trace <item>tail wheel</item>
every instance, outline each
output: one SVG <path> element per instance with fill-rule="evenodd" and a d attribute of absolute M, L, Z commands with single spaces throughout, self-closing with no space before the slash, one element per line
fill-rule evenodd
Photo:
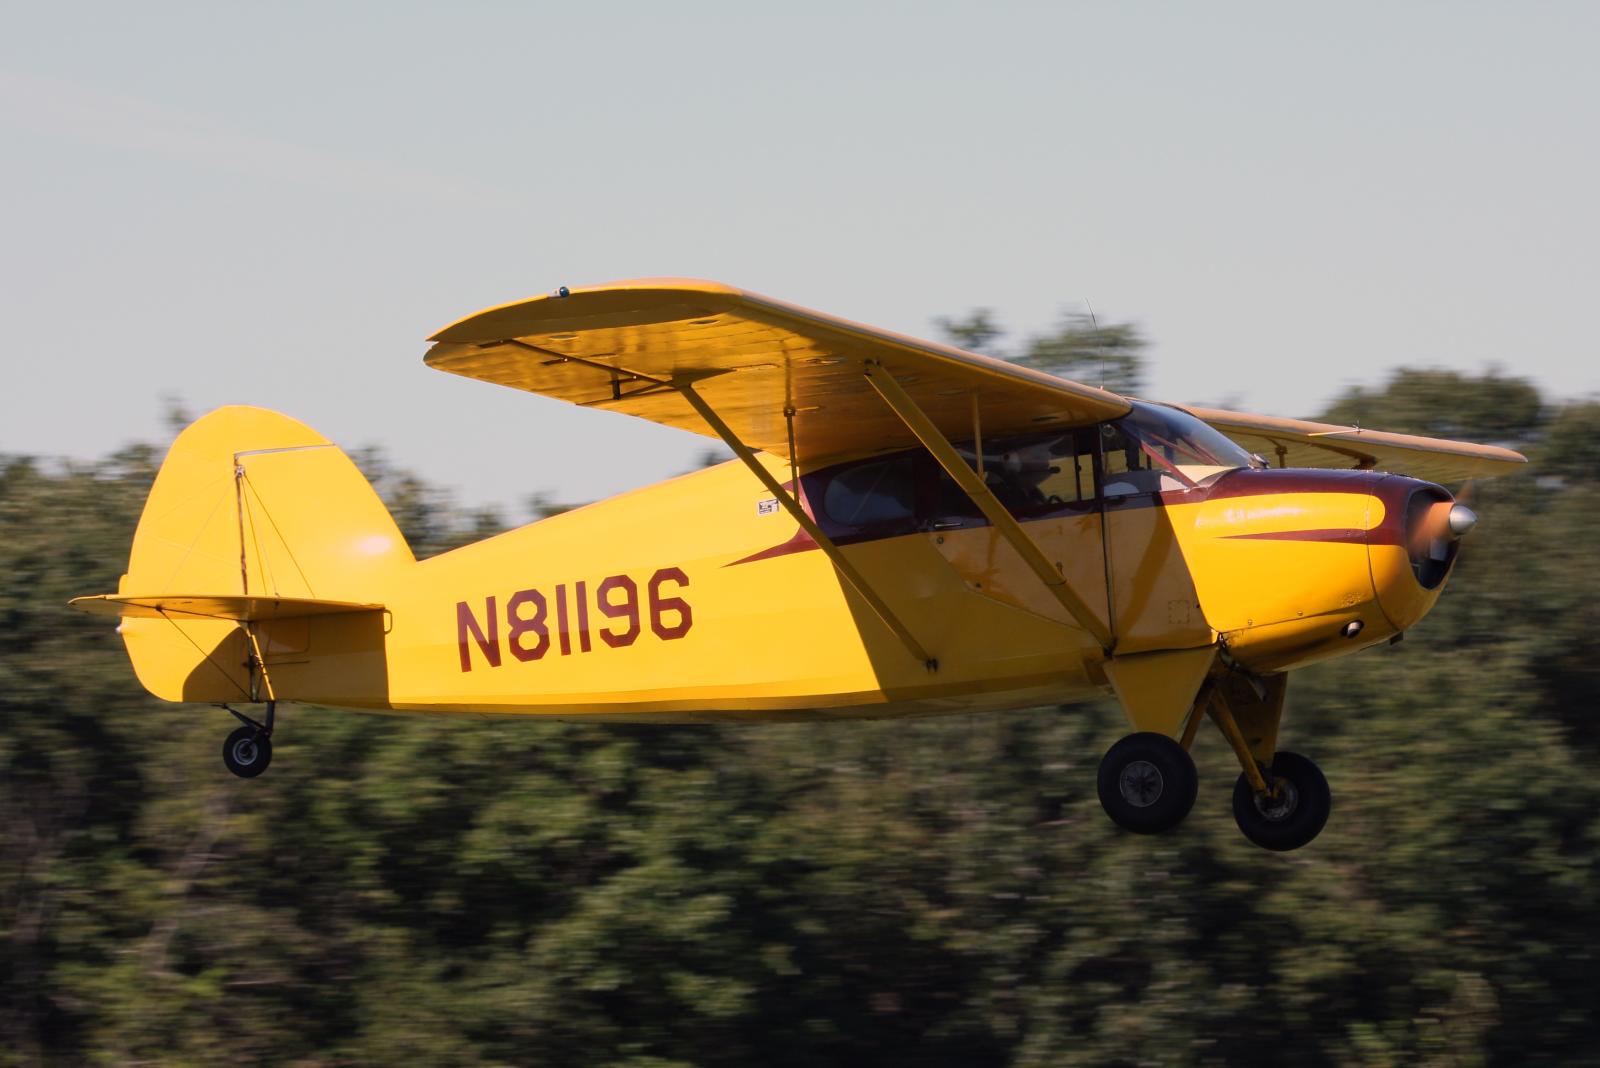
<path fill-rule="evenodd" d="M 1165 735 L 1143 732 L 1125 737 L 1110 748 L 1101 761 L 1098 774 L 1098 794 L 1103 807 L 1110 818 L 1121 827 L 1134 833 L 1157 834 L 1172 829 L 1188 815 L 1196 798 L 1198 778 L 1193 760 L 1183 747 Z"/>
<path fill-rule="evenodd" d="M 1315 839 L 1325 825 L 1331 811 L 1331 793 L 1326 779 L 1319 767 L 1307 758 L 1291 752 L 1278 751 L 1265 775 L 1269 789 L 1266 794 L 1258 794 L 1242 774 L 1234 788 L 1233 805 L 1235 820 L 1243 834 L 1254 843 L 1269 850 L 1288 851 L 1300 848 Z"/>
<path fill-rule="evenodd" d="M 255 726 L 243 726 L 236 729 L 227 736 L 223 746 L 223 761 L 230 772 L 241 778 L 253 778 L 264 772 L 271 762 L 272 749 L 269 735 Z"/>

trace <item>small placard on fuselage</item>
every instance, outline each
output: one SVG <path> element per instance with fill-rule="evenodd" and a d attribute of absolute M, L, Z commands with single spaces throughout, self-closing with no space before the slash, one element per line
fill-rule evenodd
<path fill-rule="evenodd" d="M 760 516 L 773 515 L 778 513 L 780 509 L 779 501 L 775 498 L 769 498 L 757 501 L 757 514 Z"/>

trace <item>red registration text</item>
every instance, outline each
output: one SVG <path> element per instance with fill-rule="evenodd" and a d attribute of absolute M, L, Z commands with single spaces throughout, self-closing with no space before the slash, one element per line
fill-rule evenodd
<path fill-rule="evenodd" d="M 642 585 L 628 575 L 610 575 L 591 586 L 585 581 L 556 584 L 551 590 L 521 589 L 507 596 L 501 609 L 495 596 L 486 596 L 481 621 L 467 600 L 456 603 L 456 620 L 461 671 L 472 671 L 474 645 L 488 667 L 501 667 L 503 650 L 522 663 L 540 660 L 554 649 L 562 656 L 592 652 L 598 642 L 613 649 L 631 646 L 648 630 L 660 641 L 685 638 L 693 624 L 692 606 L 677 593 L 690 584 L 681 567 L 658 568 Z"/>

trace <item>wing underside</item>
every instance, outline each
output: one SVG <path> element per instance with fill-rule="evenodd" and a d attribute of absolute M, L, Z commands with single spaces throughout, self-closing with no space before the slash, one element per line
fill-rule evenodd
<path fill-rule="evenodd" d="M 791 414 L 794 453 L 808 461 L 914 445 L 916 439 L 865 381 L 863 365 L 872 361 L 887 368 L 945 433 L 956 439 L 971 438 L 976 417 L 985 436 L 1096 422 L 1126 414 L 1130 403 L 1117 395 L 980 355 L 887 332 L 711 282 L 665 279 L 615 283 L 526 300 L 477 313 L 438 332 L 425 361 L 434 368 L 592 407 L 611 410 L 703 434 L 711 431 L 676 388 L 690 382 L 747 446 L 788 457 Z"/>

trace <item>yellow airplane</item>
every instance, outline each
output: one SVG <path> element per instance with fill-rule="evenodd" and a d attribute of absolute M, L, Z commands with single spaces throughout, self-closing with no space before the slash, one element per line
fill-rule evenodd
<path fill-rule="evenodd" d="M 1101 760 L 1098 793 L 1111 820 L 1136 833 L 1167 831 L 1188 815 L 1198 780 L 1189 751 L 1203 718 L 1214 720 L 1241 763 L 1233 810 L 1244 835 L 1268 849 L 1291 850 L 1315 838 L 1330 812 L 1329 786 L 1314 762 L 1277 746 L 1289 670 L 1395 639 L 1433 607 L 1475 515 L 1434 482 L 1494 475 L 1526 462 L 1509 449 L 1136 400 L 965 351 L 856 324 L 713 282 L 650 278 L 568 290 L 480 311 L 437 332 L 425 363 L 445 371 L 710 435 L 737 459 L 575 510 L 419 562 L 370 485 L 339 448 L 297 421 L 256 407 L 222 407 L 178 435 L 151 490 L 118 594 L 74 599 L 75 607 L 115 615 L 139 682 L 163 700 L 219 704 L 242 722 L 224 744 L 225 766 L 246 778 L 268 767 L 277 702 L 297 701 L 364 709 L 663 722 L 798 720 L 952 714 L 1118 697 L 1132 728 Z M 516 469 L 516 457 L 484 456 L 483 463 Z M 263 703 L 259 721 L 231 705 Z"/>

